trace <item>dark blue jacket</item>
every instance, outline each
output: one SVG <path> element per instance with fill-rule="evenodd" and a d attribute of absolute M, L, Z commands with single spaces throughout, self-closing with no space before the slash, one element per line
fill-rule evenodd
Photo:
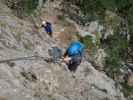
<path fill-rule="evenodd" d="M 71 59 L 67 65 L 68 65 L 68 69 L 73 72 L 75 72 L 80 64 L 82 60 L 82 57 L 78 55 L 71 57 Z"/>
<path fill-rule="evenodd" d="M 46 26 L 44 26 L 45 31 L 48 33 L 52 33 L 52 26 L 50 22 L 46 22 Z"/>

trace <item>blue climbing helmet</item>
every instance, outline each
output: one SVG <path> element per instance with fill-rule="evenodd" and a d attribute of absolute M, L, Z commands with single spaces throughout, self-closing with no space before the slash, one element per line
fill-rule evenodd
<path fill-rule="evenodd" d="M 73 56 L 78 55 L 82 56 L 84 51 L 85 46 L 80 42 L 78 41 L 74 41 L 76 42 L 72 42 L 69 46 L 67 50 L 67 51 L 68 56 Z"/>

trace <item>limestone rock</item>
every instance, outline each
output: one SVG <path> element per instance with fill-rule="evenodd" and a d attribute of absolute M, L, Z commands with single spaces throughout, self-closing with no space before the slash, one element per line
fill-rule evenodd
<path fill-rule="evenodd" d="M 128 85 L 133 86 L 133 73 L 130 74 L 132 75 L 129 75 L 128 81 Z"/>
<path fill-rule="evenodd" d="M 115 82 L 104 74 L 104 73 L 99 72 L 89 63 L 85 61 L 83 61 L 81 65 L 78 68 L 77 72 L 73 74 L 65 69 L 65 65 L 62 64 L 48 63 L 42 60 L 36 60 L 28 60 L 16 61 L 4 63 L 0 63 L 0 99 L 7 100 L 126 100 L 120 90 L 120 89 L 115 87 Z M 21 20 L 14 16 L 11 12 L 4 4 L 0 3 L 0 60 L 12 58 L 23 57 L 34 55 L 35 52 L 38 52 L 38 54 L 44 57 L 48 57 L 48 49 L 54 45 L 58 45 L 55 40 L 52 39 L 47 36 L 44 32 L 39 30 L 36 34 L 36 32 L 32 30 L 33 25 L 34 24 L 28 21 Z"/>

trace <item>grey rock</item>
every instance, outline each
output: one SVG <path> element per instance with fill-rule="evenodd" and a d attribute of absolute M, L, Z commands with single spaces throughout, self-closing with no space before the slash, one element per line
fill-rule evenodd
<path fill-rule="evenodd" d="M 93 67 L 89 62 L 83 61 L 76 72 L 77 73 L 72 73 L 66 70 L 65 71 L 65 66 L 63 64 L 47 63 L 42 60 L 26 60 L 22 61 L 16 61 L 5 63 L 1 63 L 0 66 L 0 96 L 6 99 L 7 100 L 125 100 L 124 96 L 123 95 L 118 88 L 115 87 L 115 82 L 104 74 L 104 73 L 99 72 L 95 69 Z M 33 32 L 31 28 L 32 24 L 30 22 L 21 20 L 14 16 L 11 12 L 4 4 L 0 3 L 0 49 L 0 60 L 12 58 L 23 57 L 34 55 L 36 51 L 39 55 L 46 57 L 48 57 L 48 48 L 49 48 L 56 44 L 56 42 L 54 41 L 41 31 L 38 33 L 33 34 Z M 39 34 L 43 37 L 39 37 L 38 35 Z M 46 41 L 49 40 L 48 42 Z"/>

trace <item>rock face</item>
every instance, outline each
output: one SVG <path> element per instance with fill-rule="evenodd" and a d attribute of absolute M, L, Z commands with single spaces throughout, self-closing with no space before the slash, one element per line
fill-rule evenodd
<path fill-rule="evenodd" d="M 128 79 L 128 84 L 131 86 L 133 86 L 133 74 L 132 72 Z"/>
<path fill-rule="evenodd" d="M 0 63 L 0 100 L 125 100 L 122 93 L 120 92 L 119 88 L 115 87 L 115 82 L 111 79 L 107 77 L 104 73 L 98 72 L 98 71 L 94 69 L 92 65 L 86 61 L 83 61 L 81 65 L 79 67 L 75 74 L 73 74 L 70 72 L 66 70 L 65 65 L 61 64 L 47 63 L 42 60 L 25 60 L 21 61 L 16 61 L 4 63 Z M 48 50 L 51 46 L 56 45 L 56 41 L 50 38 L 49 37 L 48 35 L 43 32 L 39 30 L 34 32 L 33 28 L 34 28 L 32 23 L 21 20 L 14 16 L 10 10 L 4 4 L 0 3 L 0 60 L 12 58 L 23 57 L 34 55 L 36 51 L 40 56 L 48 57 Z"/>

